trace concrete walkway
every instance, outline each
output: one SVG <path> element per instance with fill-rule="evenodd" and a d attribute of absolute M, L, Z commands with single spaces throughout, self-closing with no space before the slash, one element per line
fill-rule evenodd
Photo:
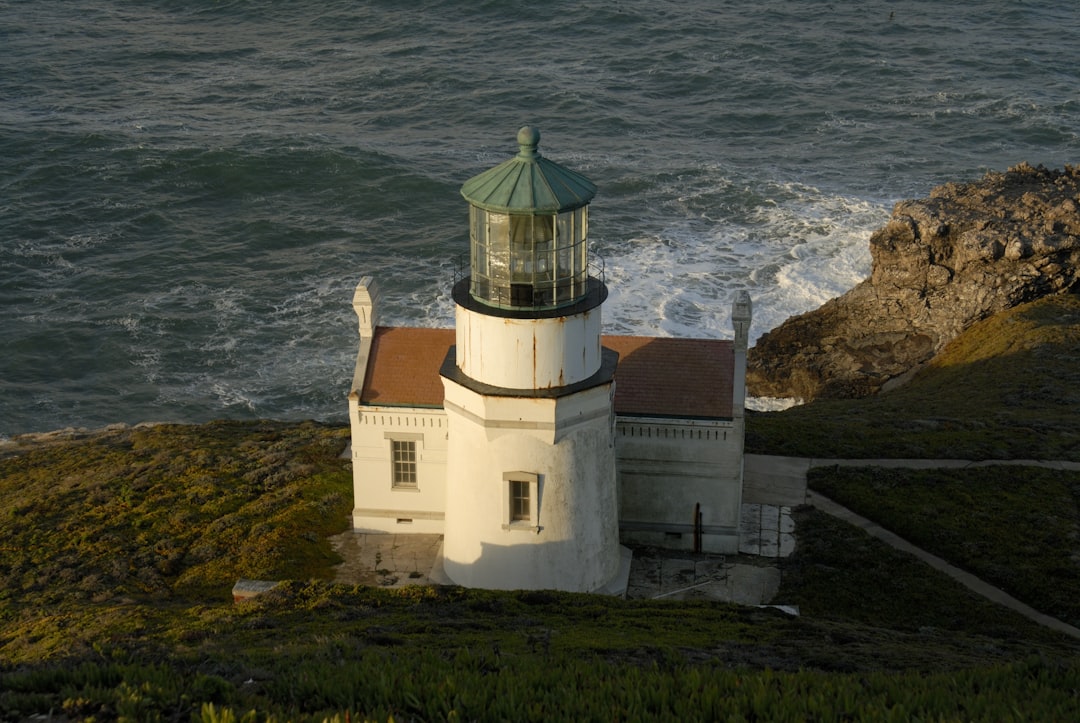
<path fill-rule="evenodd" d="M 951 459 L 841 459 L 793 457 L 747 454 L 744 457 L 744 482 L 743 503 L 790 506 L 796 506 L 806 503 L 806 480 L 808 471 L 812 468 L 829 467 L 871 467 L 925 469 L 949 469 L 978 468 L 1003 465 L 1037 467 L 1060 470 L 1080 471 L 1080 462 L 1036 460 L 986 460 L 978 461 Z"/>
<path fill-rule="evenodd" d="M 812 460 L 804 458 L 745 454 L 744 459 L 743 503 L 788 506 L 797 506 L 805 503 L 806 495 L 807 473 L 811 465 Z"/>
<path fill-rule="evenodd" d="M 772 556 L 731 556 L 658 549 L 641 549 L 631 557 L 625 547 L 627 575 L 616 593 L 631 598 L 707 599 L 754 605 L 770 604 L 780 585 L 780 571 L 775 559 L 781 552 L 777 539 L 792 521 L 777 513 L 773 529 L 762 530 L 748 519 L 747 538 L 768 545 L 771 537 Z M 442 560 L 443 536 L 438 534 L 373 534 L 357 533 L 350 530 L 330 538 L 334 549 L 344 560 L 335 570 L 334 582 L 396 588 L 411 585 L 432 584 L 447 585 L 454 584 L 443 571 Z"/>
<path fill-rule="evenodd" d="M 985 461 L 902 459 L 819 459 L 745 455 L 744 500 L 791 505 L 810 504 L 826 513 L 855 525 L 895 548 L 913 555 L 987 599 L 1007 607 L 1044 626 L 1080 639 L 1080 629 L 1040 612 L 971 574 L 912 544 L 890 531 L 823 496 L 806 488 L 806 473 L 813 467 L 875 467 L 920 469 L 985 467 L 999 465 L 1033 466 L 1075 471 L 1080 471 L 1080 463 L 1063 461 L 1025 460 L 995 460 Z"/>
<path fill-rule="evenodd" d="M 749 605 L 768 605 L 777 593 L 781 580 L 780 570 L 774 559 L 756 557 L 697 554 L 681 551 L 648 549 L 636 551 L 633 558 L 629 583 L 625 596 L 630 599 L 713 600 Z"/>
<path fill-rule="evenodd" d="M 814 459 L 807 459 L 808 467 L 827 467 L 831 466 L 860 467 L 906 468 L 919 469 L 954 468 L 977 468 L 997 466 L 1016 466 L 1039 467 L 1059 470 L 1080 471 L 1080 462 L 1045 460 L 984 460 L 976 461 L 952 459 Z M 788 460 L 796 458 L 780 458 Z"/>

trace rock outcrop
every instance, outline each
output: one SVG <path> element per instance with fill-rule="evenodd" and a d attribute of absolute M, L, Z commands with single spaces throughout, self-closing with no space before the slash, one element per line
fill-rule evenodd
<path fill-rule="evenodd" d="M 975 183 L 950 183 L 934 189 L 929 198 L 897 203 L 888 224 L 871 235 L 872 270 L 870 278 L 816 310 L 791 318 L 761 338 L 748 354 L 748 393 L 753 396 L 794 397 L 805 399 L 867 396 L 925 363 L 968 326 L 999 311 L 1050 294 L 1069 293 L 1080 289 L 1080 166 L 1054 170 L 1022 164 L 1001 173 L 990 173 Z"/>

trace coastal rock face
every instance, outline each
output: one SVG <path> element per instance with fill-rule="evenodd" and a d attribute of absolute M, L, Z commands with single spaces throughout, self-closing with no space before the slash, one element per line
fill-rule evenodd
<path fill-rule="evenodd" d="M 748 392 L 751 396 L 796 397 L 803 399 L 857 397 L 872 394 L 888 382 L 924 364 L 968 326 L 999 311 L 1050 294 L 1069 293 L 1080 289 L 1080 166 L 1054 170 L 1022 164 L 1002 173 L 989 173 L 978 183 L 949 183 L 934 189 L 928 198 L 897 203 L 888 224 L 871 235 L 872 270 L 870 278 L 816 310 L 791 318 L 761 338 L 748 354 Z"/>

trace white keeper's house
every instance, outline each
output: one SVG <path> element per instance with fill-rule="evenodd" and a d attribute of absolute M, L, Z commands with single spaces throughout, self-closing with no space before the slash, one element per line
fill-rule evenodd
<path fill-rule="evenodd" d="M 456 309 L 454 330 L 379 326 L 379 287 L 369 276 L 361 279 L 352 302 L 359 319 L 360 345 L 349 401 L 354 488 L 353 528 L 358 532 L 443 534 L 443 570 L 451 580 L 467 587 L 593 591 L 616 588 L 629 560 L 621 542 L 718 553 L 737 553 L 742 489 L 745 369 L 752 302 L 742 291 L 731 306 L 734 341 L 607 335 L 601 333 L 601 309 L 608 290 L 588 247 L 588 205 L 597 190 L 589 180 L 538 153 L 539 132 L 527 126 L 518 132 L 519 154 L 466 182 L 460 190 L 469 207 L 470 265 L 452 287 Z"/>

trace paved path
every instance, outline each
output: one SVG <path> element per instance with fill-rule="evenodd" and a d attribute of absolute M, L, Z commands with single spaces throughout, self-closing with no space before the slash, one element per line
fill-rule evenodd
<path fill-rule="evenodd" d="M 1040 467 L 1062 470 L 1080 471 L 1080 462 L 1064 461 L 1030 460 L 985 460 L 977 461 L 950 459 L 819 459 L 815 458 L 806 460 L 809 467 L 825 467 L 834 466 L 904 468 L 923 469 L 946 468 L 976 468 L 996 466 L 1017 466 Z"/>
<path fill-rule="evenodd" d="M 958 468 L 975 468 L 1004 465 L 1041 467 L 1061 470 L 1080 471 L 1080 462 L 1036 460 L 991 460 L 977 461 L 950 459 L 840 459 L 792 457 L 746 454 L 744 458 L 744 503 L 767 504 L 795 506 L 806 503 L 806 477 L 809 469 L 821 467 L 874 467 L 919 469 Z"/>
<path fill-rule="evenodd" d="M 805 503 L 807 473 L 813 460 L 802 458 L 745 454 L 744 459 L 744 478 L 743 503 L 789 506 L 797 506 Z"/>
<path fill-rule="evenodd" d="M 975 576 L 908 542 L 894 533 L 861 516 L 816 492 L 806 489 L 806 474 L 810 468 L 834 466 L 908 468 L 922 469 L 983 467 L 998 465 L 1021 465 L 1080 471 L 1080 463 L 1063 461 L 1019 460 L 970 461 L 959 460 L 887 459 L 818 459 L 745 455 L 744 501 L 793 505 L 808 503 L 826 513 L 855 525 L 895 548 L 913 555 L 989 600 L 1007 607 L 1042 625 L 1080 639 L 1080 629 L 1038 611 Z"/>

